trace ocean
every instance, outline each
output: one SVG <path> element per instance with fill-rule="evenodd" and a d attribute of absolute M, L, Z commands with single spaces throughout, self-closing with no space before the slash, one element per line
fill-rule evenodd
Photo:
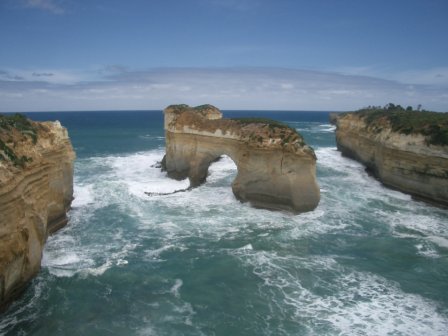
<path fill-rule="evenodd" d="M 21 298 L 0 316 L 0 335 L 230 335 L 448 335 L 448 211 L 413 200 L 408 195 L 386 188 L 366 173 L 363 165 L 344 157 L 336 150 L 334 128 L 328 121 L 328 112 L 224 111 L 224 116 L 259 116 L 280 120 L 297 129 L 316 151 L 318 183 L 321 189 L 321 202 L 315 211 L 298 215 L 257 209 L 236 200 L 230 186 L 236 172 L 235 164 L 228 156 L 213 164 L 206 184 L 187 192 L 151 197 L 144 192 L 167 193 L 188 187 L 188 182 L 169 179 L 156 165 L 164 155 L 163 115 L 161 111 L 29 113 L 33 120 L 59 120 L 67 127 L 76 153 L 74 199 L 67 226 L 49 238 L 43 254 L 42 269 Z"/>

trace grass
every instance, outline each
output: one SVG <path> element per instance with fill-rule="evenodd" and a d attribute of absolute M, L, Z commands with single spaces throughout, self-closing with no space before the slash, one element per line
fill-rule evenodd
<path fill-rule="evenodd" d="M 171 108 L 178 112 L 181 112 L 188 109 L 194 109 L 192 110 L 202 111 L 213 107 L 213 106 L 209 104 L 205 104 L 194 107 L 190 107 L 189 105 L 185 104 L 177 104 L 175 105 L 171 105 L 167 107 L 170 108 Z"/>
<path fill-rule="evenodd" d="M 442 113 L 423 110 L 413 110 L 409 106 L 406 110 L 399 105 L 389 104 L 382 108 L 378 107 L 372 107 L 359 110 L 353 113 L 360 115 L 369 127 L 374 127 L 380 130 L 384 125 L 385 120 L 389 124 L 393 131 L 404 134 L 421 134 L 427 137 L 428 144 L 437 145 L 448 145 L 448 113 Z"/>
<path fill-rule="evenodd" d="M 8 116 L 0 114 L 0 134 L 9 132 L 15 129 L 25 136 L 31 138 L 34 144 L 37 142 L 37 131 L 29 119 L 25 116 L 21 114 L 8 115 Z M 28 157 L 24 156 L 19 157 L 4 141 L 0 139 L 0 161 L 4 161 L 8 160 L 12 162 L 14 166 L 24 167 L 26 163 L 31 161 L 32 159 Z"/>
<path fill-rule="evenodd" d="M 255 117 L 253 118 L 231 118 L 230 120 L 236 121 L 242 125 L 253 124 L 260 124 L 267 125 L 270 129 L 279 128 L 280 130 L 279 134 L 282 141 L 282 145 L 286 145 L 288 143 L 297 140 L 301 146 L 307 145 L 306 144 L 301 134 L 298 133 L 297 130 L 282 122 L 275 120 L 267 118 L 259 118 Z M 259 142 L 263 142 L 261 137 L 257 139 Z M 291 132 L 286 132 L 289 130 Z M 310 147 L 311 151 L 313 149 Z"/>
<path fill-rule="evenodd" d="M 202 104 L 204 105 L 200 105 L 192 108 L 195 110 L 197 110 L 201 111 L 206 109 L 213 108 L 213 106 L 209 104 Z"/>
<path fill-rule="evenodd" d="M 251 124 L 255 123 L 268 125 L 271 128 L 278 127 L 276 128 L 285 129 L 289 129 L 295 132 L 296 132 L 296 130 L 286 124 L 272 119 L 266 118 L 230 118 L 230 120 L 232 120 L 236 121 L 241 124 L 245 125 L 247 124 Z"/>

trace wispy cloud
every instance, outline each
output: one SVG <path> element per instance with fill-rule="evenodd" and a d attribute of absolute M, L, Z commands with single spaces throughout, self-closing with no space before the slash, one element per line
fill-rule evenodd
<path fill-rule="evenodd" d="M 145 70 L 130 70 L 125 67 L 115 65 L 87 73 L 51 70 L 35 70 L 28 73 L 24 71 L 15 73 L 8 69 L 7 76 L 0 73 L 0 109 L 4 111 L 122 109 L 161 109 L 170 104 L 177 103 L 186 103 L 192 105 L 211 103 L 223 109 L 326 110 L 352 110 L 368 105 L 383 105 L 390 102 L 416 106 L 421 103 L 424 108 L 444 111 L 448 110 L 448 92 L 444 86 L 401 83 L 397 81 L 329 72 L 293 69 L 237 67 L 231 68 L 161 68 Z M 20 81 L 11 79 L 15 74 L 26 79 Z M 33 73 L 42 74 L 52 74 L 52 76 L 33 76 Z"/>
<path fill-rule="evenodd" d="M 253 10 L 260 6 L 260 0 L 203 0 L 201 1 L 205 1 L 207 5 L 230 10 L 243 11 L 248 11 Z"/>
<path fill-rule="evenodd" d="M 50 12 L 51 13 L 60 15 L 65 13 L 65 11 L 61 5 L 54 0 L 25 0 L 25 7 L 38 9 Z"/>
<path fill-rule="evenodd" d="M 33 71 L 32 76 L 37 77 L 50 77 L 55 75 L 52 73 L 44 73 L 34 72 Z"/>
<path fill-rule="evenodd" d="M 434 68 L 422 70 L 415 70 L 402 72 L 397 74 L 393 75 L 394 78 L 402 82 L 412 83 L 417 84 L 442 85 L 448 87 L 448 67 L 437 67 L 439 68 Z"/>
<path fill-rule="evenodd" d="M 4 69 L 0 71 L 0 80 L 19 80 L 27 82 L 35 82 L 35 81 L 48 83 L 49 84 L 54 84 L 67 85 L 90 81 L 98 79 L 98 74 L 91 72 L 82 72 L 70 70 L 44 69 L 36 69 L 32 71 L 28 70 L 20 69 Z"/>
<path fill-rule="evenodd" d="M 335 69 L 336 72 L 343 74 L 347 74 L 359 76 L 381 77 L 380 78 L 397 81 L 401 83 L 444 86 L 448 88 L 448 67 L 439 67 L 424 69 L 418 69 L 402 71 L 398 71 L 389 69 L 384 69 L 374 66 L 366 66 L 362 67 L 343 67 Z"/>
<path fill-rule="evenodd" d="M 2 70 L 0 70 L 0 79 L 16 81 L 24 80 L 25 78 L 16 74 L 11 74 L 10 72 Z"/>

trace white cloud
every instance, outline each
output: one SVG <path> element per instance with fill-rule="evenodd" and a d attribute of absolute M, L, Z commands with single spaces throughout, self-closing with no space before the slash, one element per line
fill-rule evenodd
<path fill-rule="evenodd" d="M 405 84 L 410 84 L 435 85 L 448 87 L 448 67 L 438 67 L 425 69 L 411 70 L 404 71 L 378 68 L 374 66 L 366 66 L 364 67 L 343 67 L 335 69 L 335 71 L 341 74 L 348 74 L 358 76 L 363 76 L 378 77 L 395 81 Z"/>
<path fill-rule="evenodd" d="M 0 80 L 5 80 L 26 81 L 31 82 L 36 81 L 53 84 L 75 84 L 84 81 L 91 81 L 100 78 L 98 74 L 94 72 L 83 72 L 71 70 L 45 69 L 35 69 L 31 70 L 25 69 L 18 69 L 11 68 L 0 71 Z"/>
<path fill-rule="evenodd" d="M 405 71 L 391 76 L 400 82 L 416 84 L 439 85 L 443 85 L 448 87 L 448 67 L 440 67 L 422 70 Z"/>
<path fill-rule="evenodd" d="M 53 0 L 25 0 L 25 6 L 29 8 L 34 8 L 43 10 L 56 14 L 60 15 L 65 13 L 65 10 L 58 4 Z"/>
<path fill-rule="evenodd" d="M 384 105 L 390 102 L 406 106 L 422 104 L 424 108 L 444 111 L 448 111 L 448 93 L 445 87 L 436 85 L 406 84 L 394 81 L 364 76 L 345 75 L 330 72 L 275 68 L 163 68 L 140 71 L 134 71 L 121 67 L 114 66 L 112 71 L 94 71 L 86 73 L 48 69 L 35 69 L 31 71 L 0 71 L 0 110 L 7 111 L 125 109 L 162 109 L 169 104 L 178 103 L 186 103 L 192 105 L 211 103 L 222 109 L 327 110 L 352 110 L 368 105 Z M 52 75 L 36 77 L 33 73 L 53 74 Z M 23 80 L 13 80 L 14 76 L 19 76 Z"/>

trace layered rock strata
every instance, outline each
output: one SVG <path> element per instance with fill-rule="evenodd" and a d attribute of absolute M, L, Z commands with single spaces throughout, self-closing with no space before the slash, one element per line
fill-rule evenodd
<path fill-rule="evenodd" d="M 40 123 L 30 122 L 35 132 L 33 137 L 29 137 L 29 131 L 23 132 L 13 127 L 8 127 L 0 130 L 0 140 L 4 150 L 0 150 L 0 309 L 5 308 L 8 303 L 17 296 L 40 269 L 42 252 L 47 236 L 67 224 L 67 213 L 73 197 L 73 167 L 75 156 L 66 129 L 57 122 L 44 122 Z M 8 158 L 23 158 L 22 162 Z"/>
<path fill-rule="evenodd" d="M 337 117 L 336 141 L 338 150 L 344 155 L 357 160 L 364 164 L 371 173 L 375 176 L 385 185 L 409 194 L 419 199 L 440 205 L 448 206 L 448 145 L 435 145 L 429 144 L 428 137 L 421 134 L 405 134 L 393 131 L 389 123 L 384 121 L 382 126 L 378 127 L 378 123 L 367 124 L 363 116 L 355 113 L 344 113 Z"/>
<path fill-rule="evenodd" d="M 191 187 L 198 186 L 206 180 L 209 165 L 222 155 L 228 155 L 237 166 L 237 176 L 232 185 L 233 194 L 243 202 L 247 201 L 256 207 L 297 212 L 311 211 L 317 206 L 320 199 L 319 188 L 316 181 L 316 157 L 312 149 L 304 143 L 303 138 L 294 130 L 279 123 L 262 120 L 230 119 L 222 119 L 221 111 L 210 105 L 205 105 L 194 108 L 184 105 L 171 105 L 164 110 L 166 139 L 166 155 L 163 161 L 169 177 L 179 179 L 189 178 Z"/>

